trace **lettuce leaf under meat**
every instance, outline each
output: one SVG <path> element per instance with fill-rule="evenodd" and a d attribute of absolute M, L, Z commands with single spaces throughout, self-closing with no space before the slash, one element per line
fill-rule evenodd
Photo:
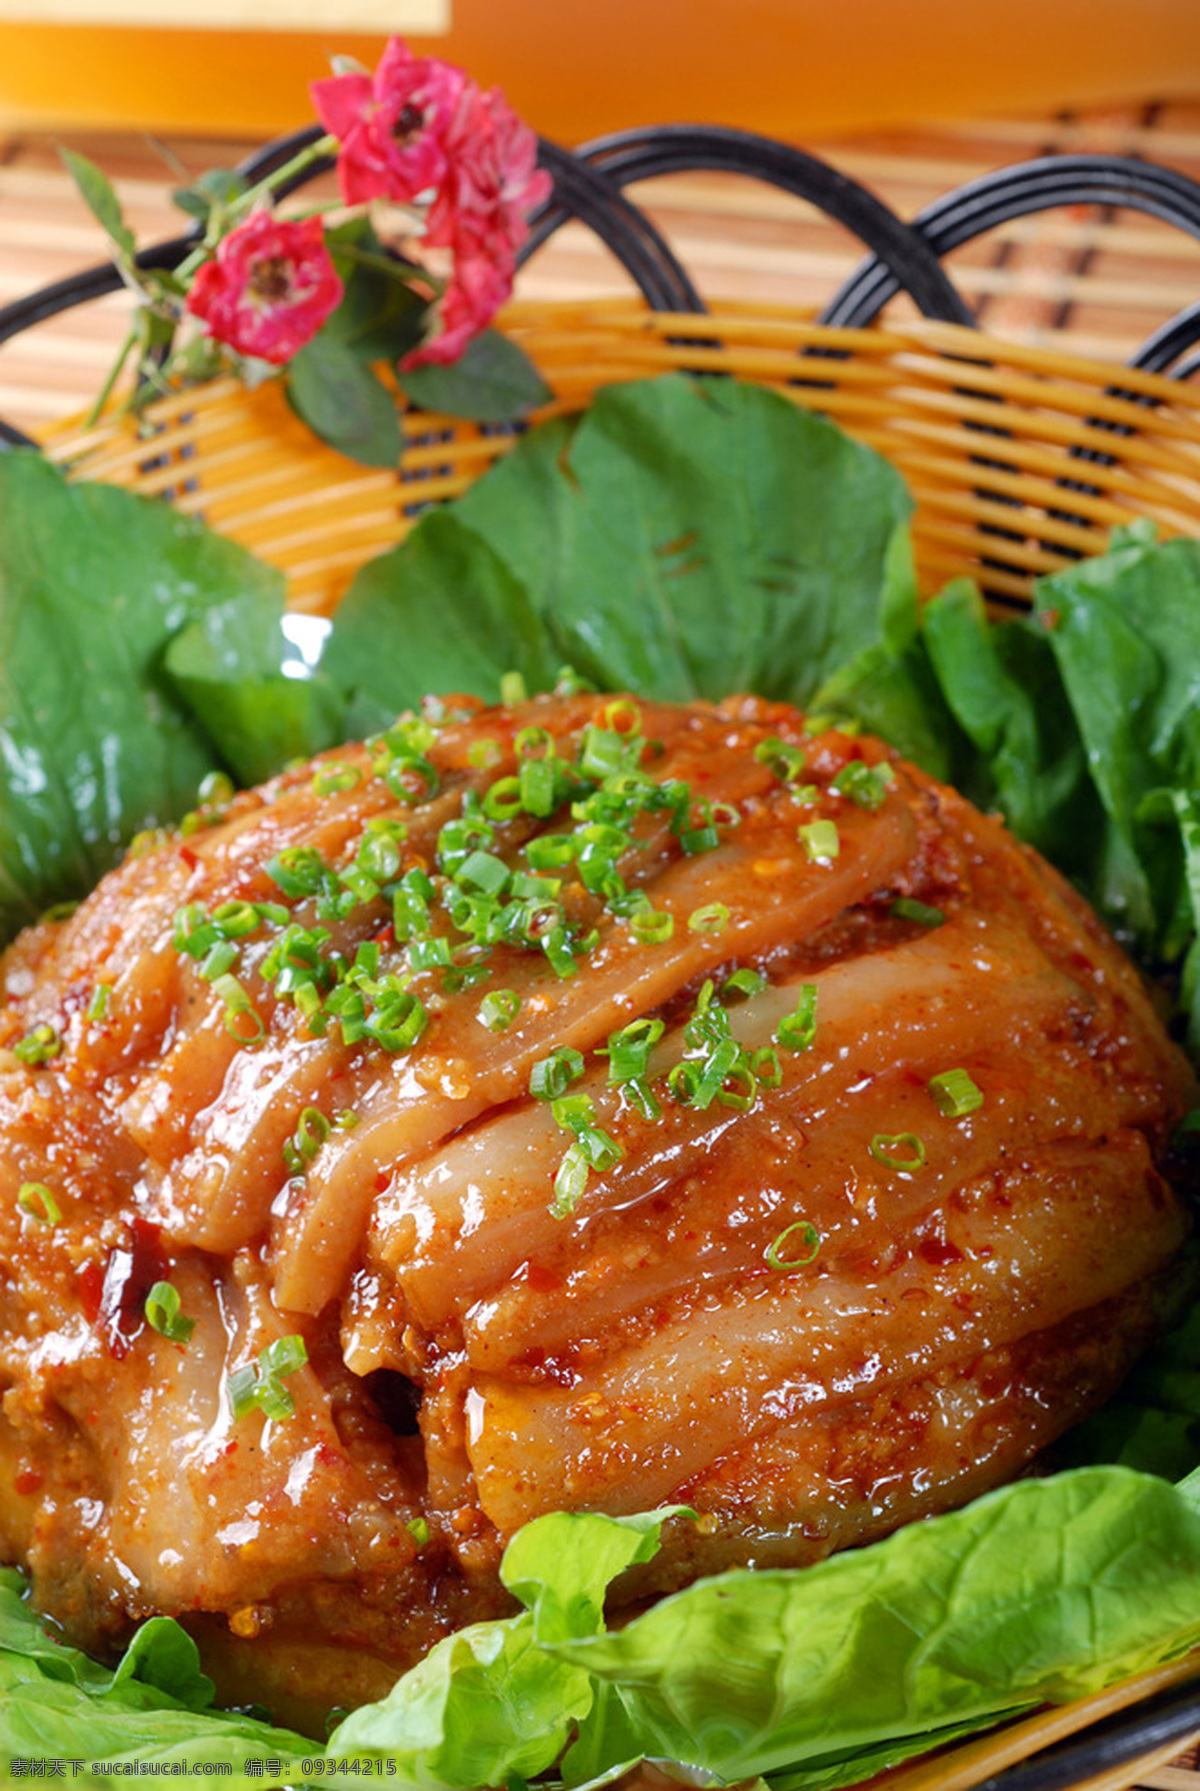
<path fill-rule="evenodd" d="M 525 1609 L 517 1616 L 474 1625 L 442 1642 L 383 1699 L 346 1717 L 327 1743 L 330 1761 L 384 1760 L 397 1791 L 516 1785 L 544 1773 L 554 1785 L 598 1786 L 639 1758 L 671 1760 L 691 1770 L 693 1783 L 731 1784 L 764 1778 L 779 1791 L 831 1791 L 905 1758 L 1043 1703 L 1070 1700 L 1181 1654 L 1200 1640 L 1200 1491 L 1118 1467 L 1096 1467 L 1018 1483 L 874 1544 L 799 1570 L 734 1571 L 695 1583 L 612 1631 L 603 1626 L 604 1590 L 622 1570 L 654 1554 L 664 1513 L 621 1519 L 594 1514 L 550 1514 L 517 1533 L 504 1558 L 503 1579 Z M 109 1673 L 42 1634 L 9 1573 L 0 1576 L 0 1757 L 224 1761 L 251 1782 L 272 1757 L 289 1783 L 317 1745 L 239 1714 L 215 1712 L 190 1639 L 167 1618 L 145 1624 L 119 1668 Z"/>
<path fill-rule="evenodd" d="M 263 630 L 281 626 L 284 581 L 275 570 L 172 506 L 99 484 L 72 483 L 34 451 L 0 452 L 0 941 L 56 902 L 83 895 L 118 858 L 135 832 L 177 820 L 195 805 L 198 785 L 213 769 L 241 770 L 227 708 L 210 713 L 184 700 L 164 665 L 168 647 L 189 628 L 212 628 L 217 611 L 237 598 L 245 634 L 239 657 L 242 696 L 257 704 L 264 668 Z M 271 673 L 282 683 L 283 638 Z M 248 610 L 258 619 L 257 632 L 243 624 Z M 295 736 L 307 751 L 310 733 Z"/>

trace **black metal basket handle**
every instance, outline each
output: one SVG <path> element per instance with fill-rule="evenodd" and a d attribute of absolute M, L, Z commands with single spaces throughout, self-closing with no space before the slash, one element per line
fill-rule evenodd
<path fill-rule="evenodd" d="M 554 179 L 553 194 L 534 216 L 519 262 L 525 264 L 570 218 L 583 222 L 610 250 L 654 311 L 700 314 L 707 309 L 688 274 L 653 221 L 624 196 L 625 184 L 673 172 L 702 169 L 738 173 L 775 185 L 813 203 L 855 233 L 893 280 L 929 316 L 970 324 L 972 316 L 927 243 L 866 188 L 816 157 L 751 133 L 722 128 L 679 125 L 627 133 L 599 140 L 572 154 L 546 139 L 539 139 L 539 162 Z M 0 308 L 0 343 L 66 310 L 119 289 L 122 280 L 115 266 L 105 262 Z M 321 136 L 320 126 L 311 126 L 271 143 L 241 163 L 237 172 L 251 185 L 280 169 Z M 143 250 L 136 259 L 141 267 L 173 269 L 186 257 L 200 237 L 198 225 Z M 329 170 L 332 161 L 324 157 L 276 189 L 282 197 Z M 24 433 L 0 419 L 0 445 L 33 445 Z"/>
<path fill-rule="evenodd" d="M 1200 185 L 1179 173 L 1128 157 L 1052 156 L 1007 168 L 955 190 L 907 224 L 869 190 L 818 157 L 744 130 L 679 124 L 628 131 L 593 141 L 572 153 L 545 139 L 539 141 L 539 162 L 553 175 L 553 194 L 534 216 L 520 262 L 527 262 L 570 218 L 578 218 L 606 244 L 653 310 L 699 314 L 706 309 L 686 270 L 652 220 L 624 196 L 627 184 L 681 171 L 721 171 L 756 178 L 808 201 L 853 232 L 870 252 L 822 312 L 821 323 L 859 328 L 873 321 L 892 296 L 904 289 L 927 317 L 970 326 L 976 320 L 940 262 L 948 251 L 1015 217 L 1077 202 L 1137 207 L 1200 238 Z M 116 291 L 122 282 L 117 268 L 107 261 L 0 308 L 0 343 L 66 309 Z M 1166 370 L 1200 340 L 1199 304 L 1187 307 L 1146 341 L 1132 364 L 1154 370 Z M 276 140 L 245 160 L 237 170 L 251 184 L 278 170 L 322 135 L 316 125 Z M 199 225 L 139 252 L 140 267 L 170 269 L 178 266 L 198 241 Z M 325 157 L 279 187 L 281 197 L 331 168 Z M 0 445 L 34 445 L 24 433 L 0 419 Z M 1181 378 L 1196 368 L 1190 360 L 1175 370 Z"/>
<path fill-rule="evenodd" d="M 1063 206 L 1084 203 L 1136 209 L 1165 221 L 1200 240 L 1200 184 L 1182 174 L 1136 158 L 1098 155 L 1060 155 L 1039 158 L 999 170 L 952 191 L 919 213 L 910 226 L 939 258 L 1010 220 Z M 870 324 L 900 288 L 893 271 L 876 252 L 856 269 L 821 314 L 823 324 L 860 328 Z M 1131 365 L 1164 372 L 1173 359 L 1200 340 L 1200 305 L 1187 307 L 1153 334 L 1132 359 Z"/>

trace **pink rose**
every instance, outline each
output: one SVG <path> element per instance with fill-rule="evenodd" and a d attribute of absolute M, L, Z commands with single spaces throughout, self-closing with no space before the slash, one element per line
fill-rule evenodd
<path fill-rule="evenodd" d="M 511 292 L 516 258 L 504 246 L 463 229 L 456 239 L 452 278 L 434 308 L 437 332 L 401 360 L 400 371 L 428 364 L 447 365 L 457 360 L 472 339 L 484 330 Z"/>
<path fill-rule="evenodd" d="M 414 57 L 402 39 L 390 39 L 373 76 L 354 72 L 312 83 L 310 91 L 320 121 L 339 142 L 337 173 L 344 202 L 354 204 L 380 199 L 408 202 L 440 185 L 446 170 L 445 136 L 468 80 L 462 70 L 440 60 Z"/>
<path fill-rule="evenodd" d="M 185 307 L 204 322 L 210 335 L 241 353 L 279 365 L 287 361 L 314 336 L 342 298 L 343 286 L 325 246 L 322 223 L 318 216 L 300 221 L 279 220 L 268 210 L 255 210 L 219 243 L 215 257 L 198 268 Z"/>
<path fill-rule="evenodd" d="M 401 369 L 430 363 L 445 364 L 456 359 L 473 337 L 485 329 L 512 291 L 518 250 L 528 236 L 528 215 L 552 190 L 550 175 L 536 167 L 537 137 L 508 106 L 499 88 L 484 92 L 472 83 L 465 91 L 446 139 L 447 171 L 426 222 L 425 242 L 452 250 L 453 273 L 436 311 L 440 331 L 406 357 Z"/>
<path fill-rule="evenodd" d="M 462 222 L 468 219 L 493 243 L 505 242 L 514 253 L 528 237 L 527 216 L 550 194 L 553 184 L 547 171 L 537 169 L 537 136 L 512 110 L 498 87 L 485 92 L 472 83 L 463 95 L 446 137 L 448 175 L 432 206 L 426 226 L 426 240 L 433 244 L 452 245 Z"/>

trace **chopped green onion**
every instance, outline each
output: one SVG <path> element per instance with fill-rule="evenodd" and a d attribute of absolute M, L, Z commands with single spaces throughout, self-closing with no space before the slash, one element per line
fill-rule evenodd
<path fill-rule="evenodd" d="M 635 1076 L 622 1081 L 620 1085 L 622 1102 L 634 1108 L 645 1121 L 654 1122 L 661 1118 L 661 1106 L 649 1086 L 643 1078 Z"/>
<path fill-rule="evenodd" d="M 693 806 L 688 819 L 692 824 L 683 828 L 679 833 L 680 845 L 686 855 L 699 855 L 716 849 L 720 843 L 719 833 L 713 817 L 712 805 L 706 799 L 700 798 Z"/>
<path fill-rule="evenodd" d="M 566 927 L 560 924 L 550 928 L 540 940 L 542 950 L 552 968 L 562 980 L 575 974 L 577 969 L 574 952 L 571 947 L 571 937 Z"/>
<path fill-rule="evenodd" d="M 563 665 L 558 668 L 554 688 L 554 695 L 565 696 L 592 693 L 596 690 L 596 686 L 582 674 L 569 665 Z"/>
<path fill-rule="evenodd" d="M 821 712 L 805 716 L 804 731 L 810 738 L 831 731 L 837 731 L 851 737 L 857 734 L 859 730 L 858 723 L 845 716 L 832 712 Z"/>
<path fill-rule="evenodd" d="M 452 960 L 449 941 L 445 937 L 430 934 L 413 940 L 409 946 L 409 964 L 413 973 L 450 966 Z"/>
<path fill-rule="evenodd" d="M 984 1095 L 966 1071 L 960 1067 L 934 1076 L 928 1083 L 929 1092 L 942 1115 L 953 1119 L 962 1118 L 979 1109 L 984 1103 Z"/>
<path fill-rule="evenodd" d="M 901 897 L 891 903 L 889 912 L 893 917 L 913 922 L 929 928 L 935 928 L 943 924 L 946 917 L 942 910 L 914 899 Z"/>
<path fill-rule="evenodd" d="M 475 769 L 489 769 L 502 761 L 503 753 L 499 743 L 496 739 L 489 737 L 472 741 L 468 749 L 467 756 L 468 764 Z"/>
<path fill-rule="evenodd" d="M 730 918 L 730 909 L 720 901 L 705 905 L 693 911 L 688 920 L 688 929 L 694 932 L 718 934 L 723 931 Z"/>
<path fill-rule="evenodd" d="M 151 1288 L 145 1299 L 144 1312 L 147 1321 L 152 1328 L 171 1342 L 186 1344 L 194 1330 L 196 1321 L 182 1313 L 179 1293 L 169 1281 L 158 1281 Z"/>
<path fill-rule="evenodd" d="M 454 874 L 454 879 L 460 886 L 479 891 L 485 895 L 497 898 L 502 897 L 510 884 L 511 872 L 503 859 L 489 851 L 476 849 L 472 851 L 459 865 Z"/>
<path fill-rule="evenodd" d="M 577 1050 L 565 1046 L 556 1048 L 549 1056 L 532 1065 L 528 1092 L 536 1099 L 558 1102 L 572 1083 L 580 1078 L 584 1071 L 584 1059 Z M 555 1112 L 556 1123 L 563 1123 Z"/>
<path fill-rule="evenodd" d="M 373 879 L 380 885 L 388 883 L 396 876 L 402 861 L 401 847 L 407 836 L 407 829 L 403 823 L 377 817 L 368 827 L 359 843 L 355 858 L 355 868 Z"/>
<path fill-rule="evenodd" d="M 415 752 L 394 755 L 383 770 L 383 778 L 392 794 L 401 802 L 413 802 L 428 801 L 436 795 L 440 786 L 439 776 L 435 767 L 427 758 Z"/>
<path fill-rule="evenodd" d="M 51 1061 L 63 1051 L 63 1043 L 54 1027 L 47 1021 L 34 1027 L 12 1047 L 14 1055 L 23 1063 L 32 1067 Z"/>
<path fill-rule="evenodd" d="M 336 1129 L 342 1131 L 348 1131 L 354 1129 L 360 1122 L 360 1116 L 355 1110 L 346 1108 L 338 1111 L 334 1118 L 333 1124 Z"/>
<path fill-rule="evenodd" d="M 332 1127 L 330 1120 L 316 1107 L 306 1107 L 301 1114 L 295 1133 L 282 1147 L 284 1160 L 291 1175 L 303 1175 L 330 1134 Z"/>
<path fill-rule="evenodd" d="M 56 1196 L 48 1186 L 39 1182 L 26 1182 L 21 1185 L 17 1197 L 17 1205 L 21 1212 L 39 1223 L 52 1228 L 61 1221 L 62 1213 Z"/>
<path fill-rule="evenodd" d="M 517 1017 L 521 1007 L 521 998 L 511 989 L 490 991 L 480 1002 L 478 1012 L 479 1021 L 493 1032 L 504 1032 Z"/>
<path fill-rule="evenodd" d="M 45 923 L 60 922 L 70 918 L 79 910 L 80 901 L 68 899 L 51 905 L 41 912 L 38 922 Z"/>
<path fill-rule="evenodd" d="M 500 681 L 500 701 L 503 706 L 512 707 L 526 700 L 528 692 L 525 678 L 519 671 L 511 670 L 503 674 Z"/>
<path fill-rule="evenodd" d="M 831 787 L 835 792 L 848 798 L 858 806 L 871 811 L 878 809 L 885 799 L 887 790 L 895 775 L 892 767 L 885 762 L 871 767 L 860 760 L 852 760 L 847 763 L 833 781 Z"/>
<path fill-rule="evenodd" d="M 569 1146 L 557 1170 L 554 1181 L 554 1199 L 549 1209 L 551 1216 L 557 1219 L 564 1219 L 570 1216 L 586 1189 L 589 1172 L 589 1163 L 580 1144 L 576 1142 Z"/>
<path fill-rule="evenodd" d="M 818 1229 L 808 1220 L 799 1220 L 786 1228 L 777 1236 L 765 1252 L 765 1259 L 769 1267 L 778 1271 L 786 1272 L 812 1264 L 819 1252 L 821 1239 Z M 785 1255 L 788 1242 L 799 1233 L 799 1244 L 804 1253 L 797 1255 Z"/>
<path fill-rule="evenodd" d="M 664 910 L 656 910 L 651 909 L 634 913 L 630 919 L 630 927 L 639 942 L 645 944 L 661 944 L 670 940 L 674 931 L 674 915 Z"/>
<path fill-rule="evenodd" d="M 208 773 L 200 782 L 197 793 L 199 801 L 203 804 L 226 804 L 232 800 L 236 792 L 236 787 L 231 777 L 223 771 L 215 770 Z"/>
<path fill-rule="evenodd" d="M 906 1171 L 918 1169 L 925 1164 L 926 1156 L 924 1144 L 918 1135 L 910 1133 L 895 1135 L 878 1134 L 873 1137 L 868 1148 L 873 1159 L 882 1165 L 893 1170 Z"/>
<path fill-rule="evenodd" d="M 422 1516 L 417 1516 L 407 1522 L 405 1527 L 419 1548 L 423 1547 L 430 1541 L 430 1529 L 427 1520 Z"/>
<path fill-rule="evenodd" d="M 375 1011 L 367 1027 L 368 1035 L 389 1052 L 397 1053 L 411 1049 L 418 1043 L 426 1028 L 429 1018 L 428 1011 L 417 997 L 397 985 L 385 991 L 381 998 L 377 999 Z"/>
<path fill-rule="evenodd" d="M 415 753 L 422 754 L 428 751 L 437 740 L 439 728 L 447 718 L 444 706 L 438 698 L 427 699 L 424 705 L 426 713 L 420 715 L 410 712 L 403 715 L 382 735 L 371 741 L 370 745 L 380 747 L 393 757 Z"/>
<path fill-rule="evenodd" d="M 332 761 L 315 773 L 312 782 L 313 793 L 321 797 L 346 792 L 358 786 L 362 781 L 363 773 L 359 767 L 345 761 Z"/>
<path fill-rule="evenodd" d="M 522 766 L 517 780 L 520 804 L 524 811 L 540 819 L 549 817 L 558 805 L 560 784 L 557 762 L 549 757 L 528 759 Z"/>
<path fill-rule="evenodd" d="M 440 699 L 432 699 L 428 705 L 429 715 L 404 714 L 383 734 L 370 741 L 371 746 L 379 748 L 392 757 L 426 753 L 434 744 L 438 734 L 438 724 L 446 718 Z"/>
<path fill-rule="evenodd" d="M 782 1017 L 776 1032 L 776 1042 L 789 1051 L 797 1052 L 808 1049 L 815 1039 L 817 1024 L 817 985 L 804 983 L 801 988 L 796 1007 L 793 1012 Z"/>
<path fill-rule="evenodd" d="M 112 984 L 105 982 L 96 983 L 87 1011 L 87 1019 L 92 1022 L 102 1022 L 108 1015 L 113 988 Z"/>
<path fill-rule="evenodd" d="M 828 864 L 838 857 L 840 849 L 840 838 L 836 823 L 827 818 L 822 818 L 801 825 L 798 829 L 798 838 L 803 845 L 810 861 Z"/>
<path fill-rule="evenodd" d="M 579 843 L 572 834 L 544 834 L 531 839 L 525 847 L 525 855 L 534 871 L 539 871 L 562 868 L 573 863 L 579 850 Z"/>
<path fill-rule="evenodd" d="M 722 999 L 733 996 L 751 998 L 763 992 L 768 986 L 768 978 L 763 974 L 748 967 L 744 967 L 734 972 L 722 985 L 721 993 Z"/>
<path fill-rule="evenodd" d="M 227 1378 L 226 1389 L 233 1418 L 237 1422 L 257 1406 L 270 1419 L 278 1420 L 293 1417 L 295 1410 L 294 1396 L 280 1383 L 299 1370 L 308 1360 L 306 1347 L 301 1336 L 291 1335 L 279 1339 L 262 1350 L 256 1360 L 232 1372 Z"/>
<path fill-rule="evenodd" d="M 232 969 L 238 958 L 239 953 L 237 944 L 231 940 L 218 940 L 209 950 L 199 968 L 199 974 L 204 981 L 213 982 Z"/>
<path fill-rule="evenodd" d="M 556 744 L 554 738 L 546 728 L 539 726 L 527 726 L 517 732 L 514 742 L 516 752 L 521 759 L 526 760 L 541 758 L 552 759 L 556 756 Z"/>
<path fill-rule="evenodd" d="M 266 873 L 283 893 L 291 899 L 302 899 L 316 894 L 329 872 L 329 868 L 320 852 L 312 847 L 298 846 L 285 849 L 268 862 L 265 867 Z"/>
<path fill-rule="evenodd" d="M 781 1061 L 775 1048 L 771 1046 L 764 1046 L 755 1051 L 751 1058 L 751 1068 L 758 1084 L 763 1087 L 776 1088 L 781 1085 L 783 1076 Z"/>
<path fill-rule="evenodd" d="M 618 698 L 608 704 L 603 711 L 602 719 L 606 728 L 612 731 L 630 736 L 636 735 L 641 726 L 641 711 L 635 702 L 628 698 Z"/>
<path fill-rule="evenodd" d="M 131 837 L 126 853 L 127 860 L 136 860 L 145 857 L 162 845 L 170 838 L 170 831 L 164 827 L 140 830 Z"/>
<path fill-rule="evenodd" d="M 664 1033 L 665 1024 L 661 1019 L 642 1017 L 611 1033 L 607 1042 L 609 1057 L 609 1081 L 613 1084 L 621 1084 L 644 1077 L 647 1072 L 651 1051 Z"/>
<path fill-rule="evenodd" d="M 447 993 L 456 993 L 468 991 L 489 979 L 491 972 L 487 964 L 482 962 L 452 965 L 443 973 L 442 986 Z"/>
<path fill-rule="evenodd" d="M 506 776 L 493 783 L 484 794 L 482 804 L 484 813 L 490 821 L 507 822 L 523 811 L 520 779 L 516 776 Z"/>
<path fill-rule="evenodd" d="M 248 994 L 236 977 L 226 973 L 212 979 L 213 990 L 223 1002 L 226 1009 L 225 1024 L 228 1031 L 241 1043 L 247 1044 L 255 1042 L 263 1036 L 265 1029 L 263 1023 Z"/>
<path fill-rule="evenodd" d="M 806 758 L 803 749 L 778 737 L 772 736 L 757 745 L 754 751 L 754 758 L 769 769 L 775 777 L 788 784 L 794 784 L 806 767 Z"/>
<path fill-rule="evenodd" d="M 445 822 L 438 835 L 436 851 L 439 868 L 450 876 L 476 851 L 485 851 L 495 843 L 495 828 L 484 818 L 481 811 Z"/>
<path fill-rule="evenodd" d="M 682 1061 L 673 1066 L 666 1078 L 667 1087 L 670 1094 L 680 1105 L 690 1106 L 694 1105 L 694 1095 L 699 1082 L 701 1073 L 698 1065 L 694 1062 Z"/>
<path fill-rule="evenodd" d="M 220 904 L 213 912 L 211 918 L 214 925 L 225 940 L 235 940 L 252 933 L 260 925 L 261 917 L 258 905 L 245 900 L 232 900 Z"/>
<path fill-rule="evenodd" d="M 589 723 L 581 738 L 578 759 L 579 769 L 583 775 L 600 783 L 613 776 L 638 769 L 645 743 L 639 735 L 600 727 Z"/>

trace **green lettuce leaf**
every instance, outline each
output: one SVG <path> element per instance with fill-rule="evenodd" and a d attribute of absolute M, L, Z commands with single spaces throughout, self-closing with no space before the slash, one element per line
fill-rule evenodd
<path fill-rule="evenodd" d="M 528 1525 L 509 1545 L 502 1572 L 524 1612 L 469 1628 L 437 1645 L 385 1698 L 346 1717 L 327 1745 L 331 1759 L 385 1759 L 397 1791 L 502 1785 L 559 1769 L 558 1784 L 597 1787 L 638 1757 L 678 1762 L 703 1782 L 730 1784 L 771 1774 L 779 1787 L 834 1788 L 1040 1703 L 1074 1698 L 1183 1652 L 1200 1640 L 1200 1491 L 1118 1467 L 1092 1467 L 1002 1489 L 957 1512 L 907 1527 L 884 1541 L 798 1571 L 731 1571 L 693 1585 L 613 1630 L 603 1627 L 604 1592 L 628 1567 L 653 1556 L 667 1511 L 628 1519 L 557 1513 Z M 236 1713 L 214 1713 L 188 1637 L 165 1618 L 148 1625 L 114 1674 L 46 1637 L 17 1595 L 18 1575 L 0 1577 L 0 1752 L 245 1763 L 270 1756 L 294 1761 L 318 1745 Z"/>
<path fill-rule="evenodd" d="M 520 671 L 530 690 L 549 688 L 560 662 L 526 592 L 497 554 L 462 522 L 456 508 L 431 510 L 400 548 L 368 564 L 358 575 L 343 600 L 321 663 L 321 674 L 349 698 L 348 734 L 368 734 L 388 727 L 401 710 L 417 706 L 427 693 L 466 692 L 498 702 L 502 677 L 510 670 Z"/>
<path fill-rule="evenodd" d="M 1035 1704 L 1077 1697 L 1188 1648 L 1200 1637 L 1200 1513 L 1167 1482 L 1118 1468 L 1096 1468 L 1013 1485 L 946 1516 L 908 1527 L 882 1542 L 799 1571 L 730 1573 L 700 1582 L 607 1634 L 543 1644 L 556 1658 L 572 1661 L 617 1687 L 644 1752 L 714 1771 L 728 1782 L 787 1768 L 795 1785 L 845 1783 L 860 1775 L 865 1748 L 879 1766 L 916 1740 L 933 1746 L 952 1725 L 959 1734 Z"/>
<path fill-rule="evenodd" d="M 1193 1051 L 1200 1051 L 1200 583 L 1200 544 L 1187 540 L 1155 541 L 1153 529 L 1141 525 L 1116 532 L 1108 552 L 1035 582 L 1033 616 L 990 622 L 977 590 L 967 581 L 954 582 L 925 606 L 912 633 L 881 637 L 828 677 L 814 700 L 849 714 L 985 807 L 998 807 L 1018 836 L 1037 847 L 1078 885 L 1127 945 L 1148 961 L 1182 965 L 1182 997 Z"/>
<path fill-rule="evenodd" d="M 564 661 L 601 688 L 628 689 L 670 700 L 720 696 L 744 688 L 803 704 L 823 676 L 876 634 L 892 593 L 913 583 L 906 521 L 912 504 L 898 475 L 883 458 L 768 390 L 735 381 L 703 381 L 674 375 L 602 390 L 584 416 L 555 419 L 537 428 L 453 505 L 453 519 L 431 512 L 398 549 L 364 569 L 338 612 L 328 663 L 331 674 L 380 710 L 410 706 L 431 684 L 495 697 L 504 671 L 521 668 L 532 688 L 543 687 Z"/>
<path fill-rule="evenodd" d="M 284 615 L 282 598 L 257 593 L 218 604 L 178 632 L 166 646 L 162 663 L 172 689 L 203 727 L 215 751 L 240 784 L 262 783 L 292 759 L 310 756 L 344 739 L 345 703 L 328 676 L 316 670 L 328 625 L 313 617 Z"/>
<path fill-rule="evenodd" d="M 318 1743 L 242 1714 L 212 1709 L 213 1685 L 200 1670 L 196 1644 L 173 1619 L 155 1618 L 142 1625 L 115 1669 L 107 1669 L 50 1636 L 23 1597 L 24 1578 L 12 1569 L 0 1569 L 0 1763 L 11 1770 L 13 1759 L 220 1763 L 242 1775 L 249 1761 L 291 1760 L 294 1772 L 301 1758 L 322 1752 Z"/>
<path fill-rule="evenodd" d="M 178 702 L 163 670 L 163 653 L 174 634 L 237 594 L 278 605 L 280 575 L 171 506 L 97 484 L 74 484 L 32 450 L 0 454 L 0 937 L 34 918 L 49 904 L 86 891 L 111 866 L 134 831 L 176 819 L 194 805 L 198 783 L 222 762 L 195 717 Z"/>

